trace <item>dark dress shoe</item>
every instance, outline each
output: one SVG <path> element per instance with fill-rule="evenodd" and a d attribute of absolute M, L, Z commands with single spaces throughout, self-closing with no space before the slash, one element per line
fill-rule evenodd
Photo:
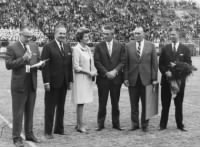
<path fill-rule="evenodd" d="M 18 137 L 20 138 L 17 138 L 13 139 L 14 145 L 17 147 L 24 147 L 24 142 L 23 144 L 22 138 Z"/>
<path fill-rule="evenodd" d="M 121 131 L 124 130 L 118 126 L 118 127 L 113 126 L 113 130 L 114 129 Z"/>
<path fill-rule="evenodd" d="M 138 127 L 134 127 L 130 129 L 130 131 L 134 131 L 140 128 Z"/>
<path fill-rule="evenodd" d="M 54 134 L 63 135 L 67 135 L 63 132 L 54 132 Z"/>
<path fill-rule="evenodd" d="M 184 128 L 178 128 L 179 130 L 183 132 L 187 132 L 188 131 Z"/>
<path fill-rule="evenodd" d="M 95 130 L 97 131 L 101 131 L 106 127 L 99 127 Z"/>
<path fill-rule="evenodd" d="M 162 131 L 166 129 L 166 127 L 160 127 L 160 129 L 158 130 Z"/>
<path fill-rule="evenodd" d="M 53 139 L 54 138 L 52 134 L 45 134 L 45 138 L 48 139 Z"/>
<path fill-rule="evenodd" d="M 147 127 L 143 127 L 142 130 L 144 132 L 148 132 L 148 128 Z"/>
<path fill-rule="evenodd" d="M 29 135 L 31 136 L 27 136 L 26 139 L 27 141 L 31 141 L 36 143 L 40 143 L 40 140 L 35 137 L 34 135 Z"/>

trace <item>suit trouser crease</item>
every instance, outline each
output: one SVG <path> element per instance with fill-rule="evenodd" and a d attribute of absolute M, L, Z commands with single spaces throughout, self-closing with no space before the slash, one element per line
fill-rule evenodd
<path fill-rule="evenodd" d="M 99 108 L 97 122 L 98 120 L 98 126 L 100 127 L 104 127 L 104 125 L 106 114 L 106 107 L 108 99 L 108 97 L 109 93 L 110 93 L 112 109 L 112 123 L 114 127 L 118 127 L 120 126 L 119 117 L 120 113 L 119 108 L 119 104 L 118 106 L 120 95 L 120 90 L 121 86 L 120 84 L 118 85 L 113 84 L 111 80 L 109 83 L 103 83 L 97 84 L 98 88 L 99 102 Z"/>
<path fill-rule="evenodd" d="M 139 99 L 141 99 L 142 108 L 141 125 L 143 128 L 148 126 L 148 120 L 145 119 L 145 87 L 142 83 L 140 78 L 138 77 L 137 81 L 135 86 L 129 86 L 130 103 L 131 107 L 131 113 L 132 127 L 139 127 Z"/>
<path fill-rule="evenodd" d="M 54 129 L 56 132 L 63 133 L 64 131 L 64 126 L 63 122 L 64 116 L 64 109 L 67 90 L 66 86 L 62 86 L 61 88 L 51 88 L 51 91 L 49 92 L 46 91 L 45 94 L 45 134 L 52 134 L 54 119 L 54 115 L 55 117 L 55 125 Z M 55 114 L 56 112 L 56 116 Z"/>
<path fill-rule="evenodd" d="M 36 96 L 36 90 L 33 89 L 33 87 L 31 75 L 27 75 L 26 80 L 26 84 L 25 89 L 21 91 L 11 90 L 12 97 L 12 101 L 13 119 L 13 138 L 19 138 L 22 130 L 22 125 L 23 117 L 24 115 L 24 125 L 25 135 L 28 136 L 33 134 L 33 116 L 35 104 Z"/>
<path fill-rule="evenodd" d="M 160 127 L 166 128 L 167 126 L 168 118 L 169 114 L 169 110 L 171 101 L 172 95 L 171 96 L 170 84 L 166 82 L 167 83 L 163 83 L 161 87 L 161 98 L 162 110 L 161 114 Z M 177 94 L 177 95 L 174 100 L 175 108 L 175 115 L 176 123 L 178 128 L 183 128 L 183 100 L 184 96 L 185 82 L 183 81 L 181 85 L 180 90 Z"/>

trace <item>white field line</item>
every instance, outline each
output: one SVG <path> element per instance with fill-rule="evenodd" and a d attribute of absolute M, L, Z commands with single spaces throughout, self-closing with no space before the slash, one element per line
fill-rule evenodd
<path fill-rule="evenodd" d="M 1 119 L 7 124 L 10 129 L 12 129 L 12 123 L 9 122 L 4 116 L 0 114 L 0 119 Z M 37 147 L 33 142 L 27 141 L 26 141 L 28 145 L 29 143 L 29 146 L 33 147 Z M 21 136 L 25 141 L 25 137 L 23 133 L 22 132 Z"/>

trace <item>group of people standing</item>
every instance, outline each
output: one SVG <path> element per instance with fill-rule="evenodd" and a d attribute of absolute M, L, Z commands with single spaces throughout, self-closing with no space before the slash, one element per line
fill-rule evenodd
<path fill-rule="evenodd" d="M 110 94 L 112 109 L 112 128 L 120 131 L 123 130 L 120 125 L 120 112 L 119 108 L 120 92 L 122 84 L 128 87 L 131 110 L 131 123 L 132 121 L 131 131 L 137 130 L 141 127 L 144 132 L 148 132 L 148 121 L 145 117 L 145 86 L 152 84 L 157 84 L 158 66 L 162 74 L 161 90 L 162 112 L 160 124 L 160 130 L 166 130 L 171 96 L 170 85 L 168 79 L 172 75 L 169 64 L 177 60 L 191 64 L 191 59 L 189 49 L 179 42 L 177 30 L 172 30 L 171 33 L 172 42 L 164 47 L 158 62 L 158 58 L 153 44 L 145 39 L 145 34 L 142 27 L 139 26 L 133 31 L 135 40 L 131 41 L 125 45 L 114 39 L 114 31 L 112 25 L 106 25 L 102 27 L 102 32 L 104 40 L 96 45 L 93 54 L 89 46 L 87 45 L 90 40 L 89 36 L 90 30 L 86 28 L 82 28 L 78 29 L 76 35 L 77 45 L 72 47 L 65 42 L 67 32 L 65 26 L 60 24 L 55 27 L 54 39 L 45 45 L 40 56 L 40 54 L 37 46 L 29 41 L 32 35 L 30 27 L 25 27 L 21 29 L 19 41 L 9 46 L 7 49 L 6 68 L 12 70 L 11 88 L 13 117 L 13 142 L 18 147 L 24 146 L 21 136 L 23 115 L 24 115 L 24 127 L 26 140 L 36 142 L 40 141 L 34 136 L 33 129 L 33 113 L 36 96 L 37 76 L 37 68 L 42 71 L 43 80 L 45 92 L 45 109 L 44 134 L 47 139 L 52 139 L 54 134 L 65 135 L 63 117 L 64 119 L 64 112 L 65 100 L 68 88 L 72 88 L 72 94 L 71 99 L 72 103 L 76 104 L 77 122 L 75 129 L 81 133 L 88 133 L 87 129 L 84 125 L 83 120 L 84 104 L 92 102 L 94 94 L 93 93 L 94 82 L 96 81 L 98 92 L 98 102 L 99 104 L 97 118 L 97 131 L 101 131 L 105 128 L 106 110 L 106 105 Z M 183 84 L 175 99 L 177 128 L 184 131 L 182 107 L 185 83 L 185 79 L 183 79 Z M 141 99 L 142 108 L 141 125 L 139 123 L 139 100 Z M 45 62 L 36 67 L 32 66 L 41 60 Z M 174 53 L 172 49 L 175 46 L 176 50 Z"/>

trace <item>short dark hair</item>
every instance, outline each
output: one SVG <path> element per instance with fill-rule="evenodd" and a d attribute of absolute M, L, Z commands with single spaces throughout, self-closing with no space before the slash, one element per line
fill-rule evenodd
<path fill-rule="evenodd" d="M 89 29 L 85 29 L 87 28 L 81 30 L 80 28 L 77 32 L 76 35 L 76 39 L 79 43 L 83 38 L 84 36 L 84 34 L 88 34 L 90 32 Z"/>

